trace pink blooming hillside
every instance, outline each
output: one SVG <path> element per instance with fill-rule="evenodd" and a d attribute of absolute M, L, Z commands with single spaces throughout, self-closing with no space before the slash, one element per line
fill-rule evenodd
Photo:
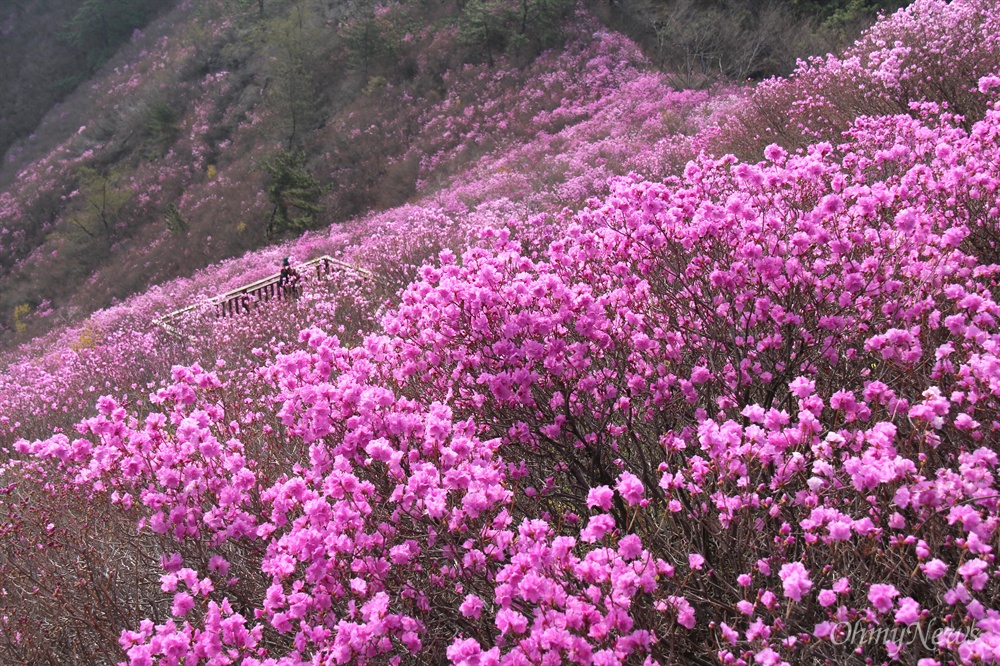
<path fill-rule="evenodd" d="M 0 322 L 11 337 L 18 326 L 10 320 L 14 307 L 28 308 L 18 322 L 29 330 L 50 330 L 50 312 L 73 317 L 179 275 L 189 276 L 204 265 L 261 247 L 273 206 L 267 196 L 267 165 L 288 142 L 278 87 L 270 85 L 272 59 L 242 63 L 210 58 L 209 53 L 233 48 L 242 32 L 226 15 L 206 20 L 226 3 L 212 2 L 197 19 L 199 30 L 139 36 L 119 58 L 123 63 L 75 95 L 95 109 L 66 138 L 35 160 L 6 168 L 18 177 L 0 193 Z M 548 196 L 546 209 L 574 206 L 605 190 L 608 177 L 637 169 L 651 178 L 678 171 L 696 151 L 690 137 L 727 107 L 722 91 L 675 91 L 632 43 L 583 12 L 566 19 L 564 47 L 544 53 L 527 64 L 501 59 L 493 66 L 463 63 L 440 52 L 457 39 L 452 28 L 426 28 L 409 35 L 401 48 L 418 54 L 415 79 L 375 77 L 352 98 L 343 91 L 352 77 L 341 46 L 318 65 L 337 73 L 316 92 L 339 100 L 320 127 L 301 138 L 308 151 L 308 169 L 326 187 L 319 224 L 341 223 L 363 212 L 386 209 L 444 190 L 449 213 L 486 201 Z M 169 140 L 150 137 L 149 113 L 164 106 L 174 119 Z M 522 150 L 517 163 L 499 164 L 487 174 L 479 158 L 503 161 L 509 150 Z M 393 5 L 386 16 L 409 27 L 408 7 Z M 181 3 L 171 17 L 193 21 L 191 3 Z M 478 172 L 461 193 L 452 184 L 471 169 Z M 720 99 L 719 107 L 691 111 L 712 96 Z"/>
<path fill-rule="evenodd" d="M 351 663 L 554 664 L 976 664 L 1000 662 L 1000 481 L 1000 309 L 993 243 L 1000 211 L 1000 8 L 987 0 L 922 1 L 884 20 L 843 59 L 830 58 L 741 97 L 657 91 L 655 77 L 600 66 L 615 38 L 595 34 L 580 85 L 615 76 L 614 93 L 551 113 L 567 118 L 525 145 L 497 150 L 417 203 L 214 268 L 98 315 L 89 326 L 42 342 L 8 365 L 3 392 L 9 410 L 22 377 L 44 380 L 25 390 L 20 426 L 7 423 L 10 460 L 2 472 L 0 651 L 14 664 L 56 654 L 90 663 L 280 666 Z M 235 319 L 189 318 L 190 339 L 169 344 L 147 322 L 173 299 L 187 300 L 268 272 L 281 256 L 323 251 L 372 269 L 372 281 L 348 273 L 310 285 L 303 298 Z M 772 142 L 751 161 L 721 151 L 761 140 L 711 123 L 720 115 L 749 128 L 767 95 L 807 95 L 844 115 L 804 144 Z M 837 95 L 883 70 L 850 63 L 889 61 L 901 81 L 939 65 L 935 53 L 973 64 L 919 85 L 886 84 L 887 107 L 870 113 Z M 654 178 L 688 157 L 681 175 Z"/>
<path fill-rule="evenodd" d="M 456 75 L 455 96 L 428 110 L 420 121 L 432 129 L 424 141 L 429 159 L 421 168 L 423 197 L 418 203 L 394 208 L 213 266 L 189 278 L 160 285 L 118 306 L 96 313 L 81 325 L 57 332 L 10 356 L 0 382 L 0 430 L 9 436 L 37 437 L 50 430 L 54 418 L 65 429 L 93 408 L 94 393 L 146 395 L 145 383 L 166 377 L 172 364 L 199 361 L 213 365 L 217 356 L 264 344 L 272 337 L 293 338 L 296 331 L 312 325 L 332 326 L 324 311 L 344 304 L 340 283 L 310 288 L 310 300 L 325 296 L 332 301 L 320 310 L 299 305 L 295 314 L 282 309 L 241 325 L 247 327 L 244 345 L 218 344 L 219 331 L 196 318 L 185 322 L 187 332 L 207 335 L 200 341 L 181 344 L 150 323 L 157 316 L 274 273 L 285 255 L 301 261 L 326 253 L 375 272 L 378 298 L 364 317 L 370 322 L 374 312 L 416 276 L 417 267 L 446 246 L 459 253 L 485 229 L 524 223 L 539 232 L 537 222 L 609 191 L 611 177 L 632 171 L 652 177 L 681 168 L 705 143 L 709 134 L 698 131 L 715 126 L 735 100 L 731 92 L 674 91 L 661 76 L 650 72 L 636 46 L 620 35 L 608 33 L 591 17 L 581 16 L 574 28 L 575 38 L 562 53 L 543 55 L 529 72 L 467 70 L 465 78 Z M 502 137 L 508 128 L 530 131 L 531 139 L 521 142 L 504 141 L 467 172 L 445 180 L 446 166 L 477 145 L 483 136 Z M 459 98 L 467 100 L 463 110 L 455 108 Z"/>

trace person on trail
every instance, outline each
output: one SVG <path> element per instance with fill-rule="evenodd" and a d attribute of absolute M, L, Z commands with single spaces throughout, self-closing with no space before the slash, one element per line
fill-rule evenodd
<path fill-rule="evenodd" d="M 278 283 L 279 288 L 283 290 L 287 290 L 294 294 L 297 290 L 297 285 L 300 278 L 296 270 L 290 266 L 290 261 L 287 256 L 283 261 Z"/>

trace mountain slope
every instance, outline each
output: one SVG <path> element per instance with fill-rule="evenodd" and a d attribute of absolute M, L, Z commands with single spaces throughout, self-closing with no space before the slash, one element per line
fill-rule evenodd
<path fill-rule="evenodd" d="M 472 141 L 456 132 L 435 134 L 421 125 L 433 114 L 452 114 L 459 129 L 468 106 L 478 107 L 519 83 L 519 71 L 545 49 L 562 47 L 573 6 L 566 0 L 408 3 L 382 6 L 313 0 L 292 3 L 197 0 L 169 8 L 134 34 L 94 77 L 50 112 L 31 138 L 8 152 L 0 173 L 0 317 L 5 347 L 47 331 L 56 316 L 67 323 L 153 285 L 310 227 L 317 228 L 403 203 L 442 183 L 497 146 L 535 136 L 535 128 L 515 121 L 502 130 L 485 125 Z M 290 163 L 317 182 L 312 201 L 284 217 L 276 214 L 273 166 Z M 697 10 L 741 26 L 729 39 L 783 40 L 757 23 L 767 2 L 745 15 L 720 0 Z M 501 84 L 453 88 L 495 65 L 512 74 Z M 704 58 L 705 67 L 687 77 L 703 88 L 726 73 Z M 815 28 L 802 16 L 783 10 L 785 25 L 807 35 Z M 776 63 L 751 68 L 760 75 L 792 67 L 793 50 Z M 534 100 L 539 109 L 556 109 L 559 92 Z M 89 0 L 78 11 L 122 5 L 116 0 Z M 658 13 L 629 11 L 655 27 Z M 299 162 L 285 160 L 282 152 L 303 153 Z"/>
<path fill-rule="evenodd" d="M 10 662 L 295 665 L 311 663 L 727 663 L 994 663 L 1000 659 L 1000 591 L 996 567 L 1000 312 L 992 247 L 1000 203 L 1000 10 L 986 0 L 920 1 L 876 25 L 854 48 L 752 89 L 678 92 L 650 70 L 634 45 L 579 13 L 566 49 L 541 56 L 527 69 L 464 68 L 422 122 L 437 143 L 413 201 L 225 262 L 148 292 L 5 357 L 0 410 L 9 461 L 0 470 L 1 655 Z M 221 318 L 208 306 L 174 322 L 181 339 L 155 326 L 153 316 L 273 272 L 284 255 L 304 259 L 324 252 L 370 270 L 309 277 L 298 298 L 261 302 L 245 315 Z M 537 130 L 514 141 L 484 144 L 512 126 Z"/>

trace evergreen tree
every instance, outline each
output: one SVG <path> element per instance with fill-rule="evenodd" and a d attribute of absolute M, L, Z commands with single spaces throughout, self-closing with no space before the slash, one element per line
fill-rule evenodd
<path fill-rule="evenodd" d="M 318 200 L 327 189 L 305 168 L 305 153 L 282 150 L 274 158 L 263 166 L 272 180 L 266 191 L 273 206 L 272 212 L 267 224 L 266 231 L 268 237 L 287 231 L 301 231 L 309 228 L 314 224 L 317 214 L 323 209 Z"/>
<path fill-rule="evenodd" d="M 181 234 L 187 231 L 189 227 L 181 214 L 179 209 L 175 203 L 168 204 L 165 216 L 165 222 L 169 230 L 175 234 Z"/>
<path fill-rule="evenodd" d="M 572 5 L 568 0 L 469 0 L 464 7 L 459 23 L 459 38 L 464 44 L 480 49 L 491 67 L 494 62 L 494 57 L 504 52 L 517 52 L 526 47 L 533 47 L 536 52 L 556 45 L 561 37 L 559 22 Z"/>
<path fill-rule="evenodd" d="M 77 9 L 64 26 L 64 39 L 87 55 L 86 56 L 90 70 L 96 69 L 123 43 L 128 40 L 134 30 L 144 25 L 157 9 L 157 3 L 144 0 L 82 0 Z"/>
<path fill-rule="evenodd" d="M 180 131 L 179 122 L 182 114 L 172 105 L 163 101 L 159 101 L 150 105 L 147 115 L 144 129 L 149 147 L 148 157 L 153 158 L 162 156 L 176 139 Z"/>
<path fill-rule="evenodd" d="M 312 128 L 321 116 L 322 99 L 320 82 L 316 78 L 316 72 L 322 69 L 321 65 L 327 53 L 325 46 L 328 36 L 314 7 L 295 4 L 286 16 L 267 20 L 265 35 L 265 47 L 271 56 L 268 69 L 269 80 L 272 84 L 269 100 L 287 132 L 287 150 L 293 150 L 302 134 Z"/>
<path fill-rule="evenodd" d="M 517 21 L 517 13 L 514 5 L 504 0 L 469 0 L 461 16 L 459 38 L 463 43 L 482 49 L 490 66 L 494 66 L 494 56 L 502 53 L 512 32 L 512 25 Z"/>
<path fill-rule="evenodd" d="M 349 61 L 352 68 L 361 72 L 364 79 L 368 79 L 370 66 L 379 58 L 392 59 L 398 46 L 392 23 L 383 15 L 378 14 L 373 7 L 365 7 L 340 28 L 340 34 L 347 48 Z"/>

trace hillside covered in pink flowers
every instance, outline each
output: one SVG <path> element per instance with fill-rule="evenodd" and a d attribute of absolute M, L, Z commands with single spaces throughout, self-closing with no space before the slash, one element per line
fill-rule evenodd
<path fill-rule="evenodd" d="M 219 159 L 225 148 L 280 120 L 250 111 L 219 139 L 211 108 L 175 139 L 173 151 L 206 152 L 198 173 L 168 152 L 131 177 L 153 207 L 156 184 L 184 193 L 168 218 L 180 231 L 138 229 L 113 237 L 138 270 L 179 232 L 193 247 L 232 242 L 231 258 L 133 294 L 86 317 L 66 314 L 75 301 L 48 306 L 70 323 L 0 355 L 0 663 L 154 666 L 682 664 L 984 664 L 1000 662 L 1000 25 L 1000 7 L 991 0 L 914 0 L 837 55 L 803 60 L 788 78 L 680 90 L 630 41 L 578 6 L 565 21 L 565 45 L 519 64 L 502 59 L 447 71 L 434 104 L 402 104 L 367 126 L 393 82 L 374 80 L 348 122 L 318 130 L 329 139 L 420 137 L 371 172 L 352 164 L 309 162 L 357 185 L 373 173 L 411 173 L 413 190 L 353 217 L 350 188 L 325 190 L 322 202 L 348 220 L 239 254 L 240 212 L 269 210 L 266 190 L 242 197 L 252 163 Z M 0 253 L 55 267 L 64 234 L 30 240 L 30 208 L 58 195 L 59 179 L 109 147 L 85 129 L 31 166 L 6 197 Z M 324 254 L 365 270 L 304 275 L 299 297 L 258 303 L 245 315 L 221 317 L 207 304 L 171 321 L 180 336 L 155 324 L 156 317 L 274 273 L 285 256 L 298 263 Z M 140 62 L 150 73 L 116 72 L 122 87 L 145 85 L 167 51 Z M 52 224 L 82 224 L 105 242 L 99 218 L 68 217 Z M 214 71 L 202 85 L 225 92 L 236 77 Z"/>

